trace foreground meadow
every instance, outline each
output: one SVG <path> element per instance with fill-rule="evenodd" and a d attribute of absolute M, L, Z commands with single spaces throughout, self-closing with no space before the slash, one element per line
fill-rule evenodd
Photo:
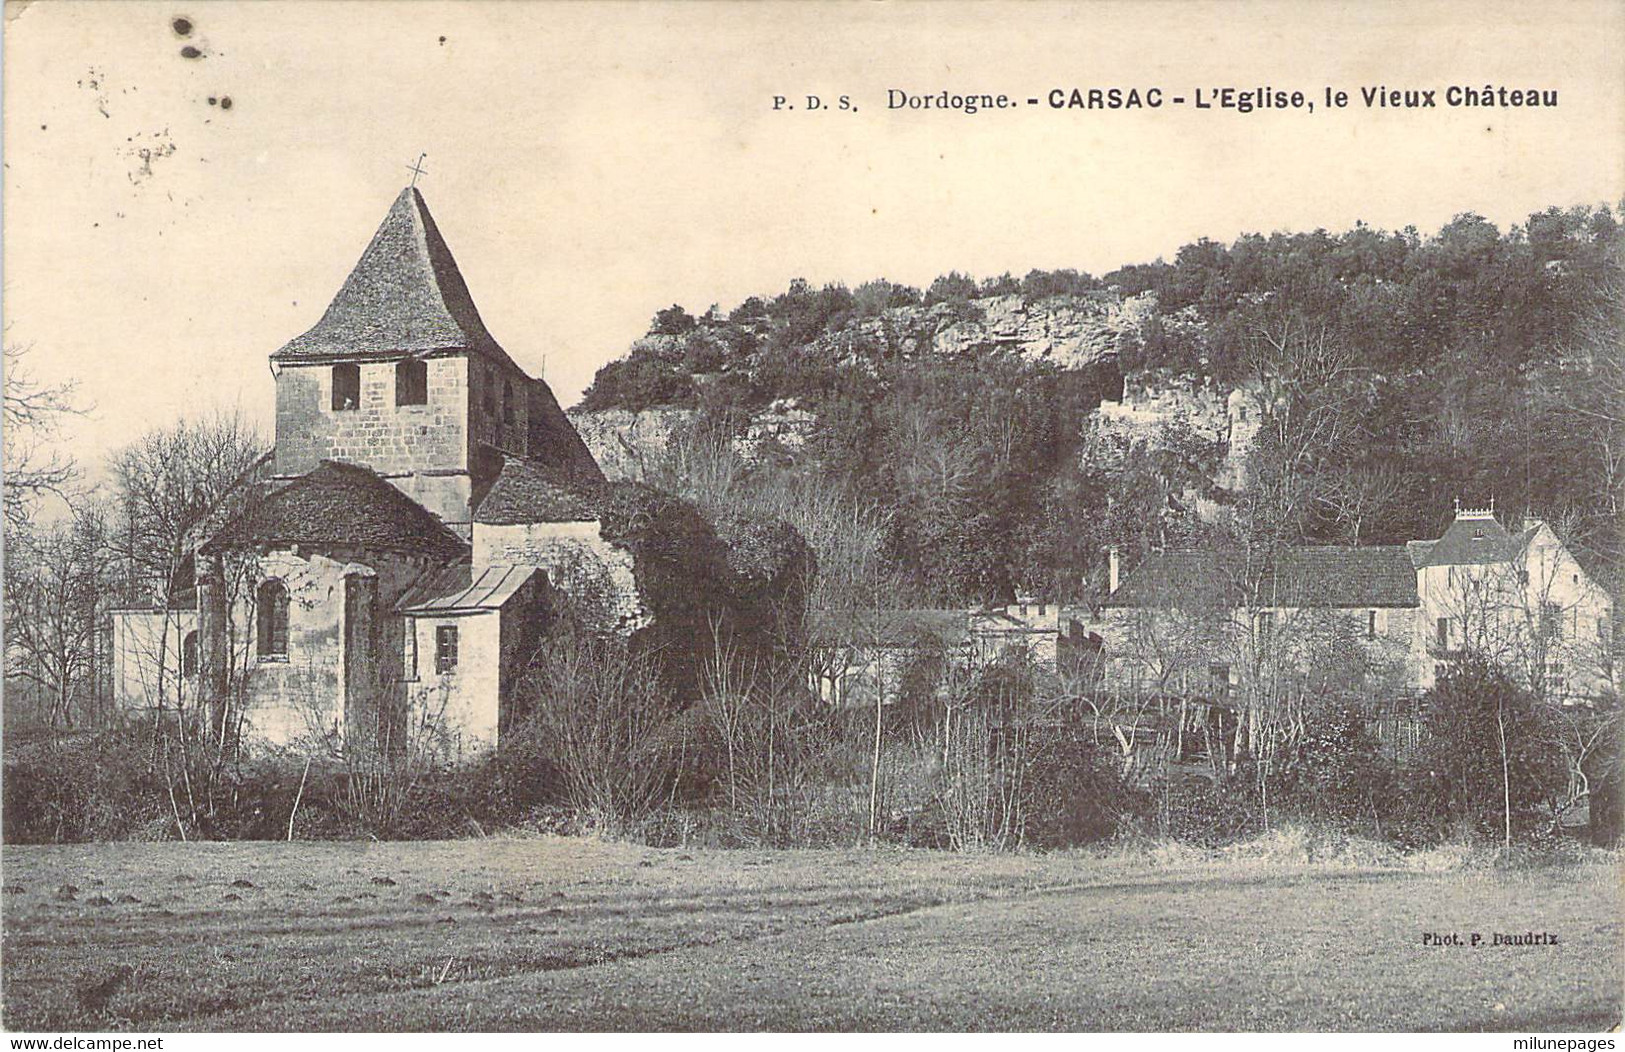
<path fill-rule="evenodd" d="M 14 1030 L 988 1029 L 1177 1030 L 1222 1029 L 1600 1029 L 1619 1023 L 1622 979 L 1619 871 L 1612 855 L 1565 867 L 1526 869 L 1347 866 L 1274 856 L 1212 858 L 1188 854 L 971 856 L 909 850 L 739 851 L 661 850 L 590 840 L 546 839 L 383 844 L 132 843 L 3 849 L 3 1025 Z M 1557 945 L 1489 946 L 1495 933 L 1551 932 Z M 1482 933 L 1482 946 L 1424 946 L 1424 934 Z"/>

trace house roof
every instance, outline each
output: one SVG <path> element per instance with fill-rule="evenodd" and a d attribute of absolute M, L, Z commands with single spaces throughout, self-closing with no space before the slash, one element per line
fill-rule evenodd
<path fill-rule="evenodd" d="M 1108 607 L 1127 608 L 1184 605 L 1229 608 L 1242 605 L 1274 607 L 1341 608 L 1413 607 L 1419 604 L 1414 566 L 1405 546 L 1344 547 L 1344 546 L 1285 548 L 1272 561 L 1238 551 L 1174 551 L 1149 553 L 1103 604 Z"/>
<path fill-rule="evenodd" d="M 313 470 L 254 502 L 244 514 L 220 530 L 204 547 L 211 550 L 238 545 L 305 545 L 367 548 L 447 558 L 459 557 L 468 551 L 465 542 L 435 516 L 367 467 L 325 460 Z"/>
<path fill-rule="evenodd" d="M 534 459 L 507 456 L 495 482 L 475 511 L 474 521 L 481 524 L 503 525 L 561 522 L 589 522 L 599 519 L 599 514 L 591 487 L 576 482 L 569 469 Z"/>
<path fill-rule="evenodd" d="M 1458 516 L 1438 540 L 1432 544 L 1418 568 L 1449 565 L 1480 565 L 1508 561 L 1522 546 L 1493 516 Z"/>
<path fill-rule="evenodd" d="M 362 255 L 316 325 L 275 352 L 272 361 L 318 361 L 397 357 L 460 350 L 476 351 L 517 368 L 485 327 L 458 267 L 427 208 L 421 192 L 411 186 L 400 193 Z"/>
<path fill-rule="evenodd" d="M 808 616 L 808 636 L 814 643 L 901 647 L 925 644 L 956 645 L 969 639 L 969 616 L 964 610 L 926 608 L 918 609 L 865 609 L 811 610 Z"/>
<path fill-rule="evenodd" d="M 487 565 L 475 571 L 469 562 L 461 561 L 449 566 L 427 572 L 406 591 L 396 605 L 397 612 L 420 617 L 501 609 L 535 574 L 543 571 L 532 565 Z"/>

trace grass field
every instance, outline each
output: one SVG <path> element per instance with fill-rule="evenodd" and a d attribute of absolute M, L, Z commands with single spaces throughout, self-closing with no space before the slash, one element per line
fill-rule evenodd
<path fill-rule="evenodd" d="M 1622 979 L 1619 869 L 1611 856 L 1564 868 L 1432 872 L 1155 855 L 970 856 L 906 850 L 761 852 L 656 850 L 606 842 L 547 839 L 400 844 L 121 844 L 3 849 L 3 1024 L 14 1030 L 991 1029 L 1172 1030 L 1237 1029 L 1597 1030 L 1619 1023 Z M 1490 947 L 1491 932 L 1554 932 L 1558 945 Z M 1480 948 L 1423 946 L 1425 932 L 1484 934 Z"/>

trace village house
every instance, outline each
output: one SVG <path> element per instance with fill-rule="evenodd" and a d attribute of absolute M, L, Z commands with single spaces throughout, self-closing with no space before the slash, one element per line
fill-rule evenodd
<path fill-rule="evenodd" d="M 811 687 L 824 702 L 838 706 L 869 706 L 894 703 L 922 684 L 933 691 L 947 663 L 969 663 L 974 655 L 969 612 L 957 609 L 856 607 L 811 612 L 807 633 Z"/>
<path fill-rule="evenodd" d="M 1525 517 L 1518 533 L 1511 533 L 1495 519 L 1492 507 L 1461 510 L 1439 540 L 1407 545 L 1417 568 L 1422 630 L 1425 637 L 1427 685 L 1448 660 L 1468 648 L 1483 654 L 1511 669 L 1530 687 L 1557 698 L 1586 698 L 1615 688 L 1613 598 L 1589 575 L 1546 521 Z"/>
<path fill-rule="evenodd" d="M 815 611 L 809 624 L 810 672 L 813 688 L 824 701 L 839 705 L 873 705 L 878 697 L 885 703 L 892 703 L 923 684 L 938 685 L 941 672 L 950 661 L 964 668 L 986 668 L 994 662 L 1020 654 L 1046 670 L 1075 663 L 1096 645 L 1076 617 L 1076 611 L 1040 597 L 1021 596 L 1006 605 L 966 609 L 924 608 L 909 609 L 861 608 Z"/>
<path fill-rule="evenodd" d="M 1451 662 L 1469 648 L 1505 666 L 1528 687 L 1563 701 L 1583 700 L 1615 689 L 1612 649 L 1613 600 L 1582 568 L 1548 524 L 1529 518 L 1515 535 L 1495 520 L 1492 508 L 1460 509 L 1440 539 L 1397 546 L 1288 548 L 1268 556 L 1241 550 L 1152 552 L 1119 583 L 1113 556 L 1111 590 L 1089 627 L 1102 638 L 1106 678 L 1131 690 L 1228 699 L 1243 689 L 1274 689 L 1286 685 L 1346 691 L 1379 698 L 1416 694 L 1432 687 Z"/>
<path fill-rule="evenodd" d="M 818 612 L 812 623 L 814 686 L 825 701 L 848 705 L 895 701 L 947 660 L 977 668 L 1021 650 L 1042 669 L 1057 671 L 1075 688 L 1202 699 L 1219 706 L 1245 706 L 1247 692 L 1303 691 L 1363 698 L 1380 706 L 1411 699 L 1434 686 L 1449 664 L 1470 649 L 1506 667 L 1526 686 L 1569 704 L 1616 690 L 1612 602 L 1546 523 L 1529 517 L 1515 534 L 1498 523 L 1491 509 L 1460 509 L 1440 539 L 1398 545 L 1291 547 L 1269 555 L 1238 549 L 1152 551 L 1124 577 L 1116 549 L 1109 550 L 1107 598 L 1093 609 L 1024 596 L 1005 606 L 974 609 L 871 609 Z M 1232 415 L 1247 410 L 1231 399 Z"/>
<path fill-rule="evenodd" d="M 123 707 L 149 710 L 203 697 L 249 741 L 283 745 L 320 741 L 338 749 L 363 737 L 395 744 L 410 736 L 432 736 L 434 748 L 451 757 L 476 755 L 496 743 L 511 712 L 514 681 L 528 647 L 546 627 L 559 593 L 589 587 L 609 630 L 630 631 L 646 618 L 631 577 L 630 556 L 602 540 L 590 494 L 604 477 L 544 381 L 527 375 L 490 335 L 420 192 L 404 189 L 319 322 L 269 356 L 276 385 L 276 446 L 261 480 L 250 485 L 240 514 L 201 533 L 185 571 L 196 579 L 172 610 L 120 610 L 114 613 L 114 683 Z"/>

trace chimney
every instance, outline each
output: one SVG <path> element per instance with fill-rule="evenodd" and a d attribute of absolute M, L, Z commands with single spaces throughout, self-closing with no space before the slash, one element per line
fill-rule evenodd
<path fill-rule="evenodd" d="M 1108 563 L 1108 595 L 1116 592 L 1119 586 L 1120 572 L 1120 551 L 1118 546 L 1113 545 L 1107 547 Z"/>

